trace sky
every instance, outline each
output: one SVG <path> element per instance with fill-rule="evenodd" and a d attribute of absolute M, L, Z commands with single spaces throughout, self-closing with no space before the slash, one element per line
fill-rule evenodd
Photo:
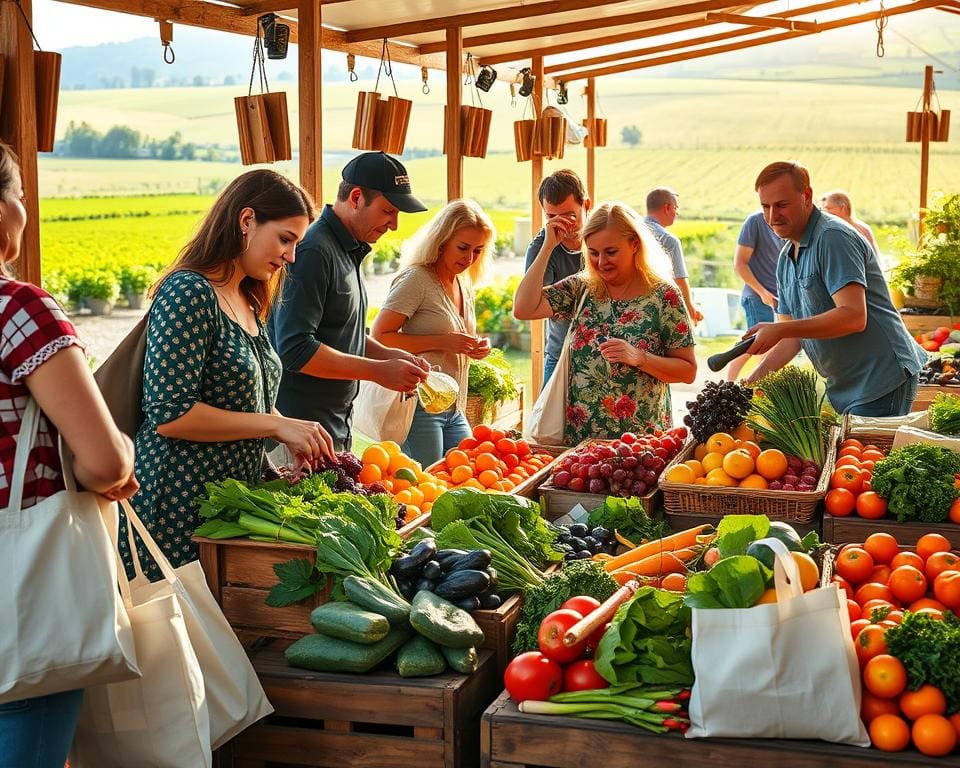
<path fill-rule="evenodd" d="M 150 18 L 110 12 L 49 0 L 34 0 L 33 5 L 34 30 L 40 44 L 45 49 L 57 50 L 78 45 L 95 45 L 107 42 L 123 42 L 147 36 L 159 36 L 158 25 Z"/>

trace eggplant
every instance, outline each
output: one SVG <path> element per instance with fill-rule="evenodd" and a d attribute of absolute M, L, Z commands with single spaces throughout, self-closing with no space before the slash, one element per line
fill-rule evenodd
<path fill-rule="evenodd" d="M 589 551 L 589 546 L 585 540 L 581 538 L 574 538 L 571 545 L 575 552 Z"/>
<path fill-rule="evenodd" d="M 397 577 L 396 582 L 399 593 L 407 600 L 411 600 L 417 591 L 416 584 L 416 579 L 401 577 Z"/>
<path fill-rule="evenodd" d="M 437 553 L 434 559 L 440 564 L 442 570 L 445 572 L 449 570 L 449 563 L 457 558 L 468 554 L 468 550 L 452 549 L 440 549 Z"/>
<path fill-rule="evenodd" d="M 581 539 L 589 534 L 589 528 L 585 525 L 581 523 L 576 523 L 568 527 L 570 534 L 576 539 Z"/>
<path fill-rule="evenodd" d="M 425 578 L 421 578 L 416 581 L 415 588 L 415 592 L 424 591 L 435 592 L 436 582 L 430 579 Z"/>
<path fill-rule="evenodd" d="M 470 596 L 454 601 L 453 604 L 457 607 L 468 612 L 472 612 L 478 610 L 481 606 L 479 598 L 475 596 Z"/>
<path fill-rule="evenodd" d="M 479 550 L 471 550 L 466 555 L 450 560 L 446 570 L 449 573 L 464 570 L 484 570 L 490 565 L 492 558 L 490 550 L 481 549 Z"/>
<path fill-rule="evenodd" d="M 455 601 L 472 596 L 476 596 L 485 591 L 490 586 L 490 577 L 486 572 L 477 570 L 461 570 L 450 573 L 441 580 L 432 591 L 439 596 L 451 601 Z"/>
<path fill-rule="evenodd" d="M 399 558 L 392 563 L 390 571 L 394 576 L 416 575 L 426 563 L 437 558 L 437 548 L 434 539 L 428 538 L 419 542 L 407 556 Z"/>
<path fill-rule="evenodd" d="M 485 592 L 479 598 L 480 608 L 486 610 L 494 610 L 500 607 L 502 603 L 502 600 L 498 594 L 491 592 Z"/>
<path fill-rule="evenodd" d="M 436 581 L 442 577 L 443 572 L 439 563 L 435 560 L 429 560 L 422 568 L 420 572 L 421 577 Z"/>

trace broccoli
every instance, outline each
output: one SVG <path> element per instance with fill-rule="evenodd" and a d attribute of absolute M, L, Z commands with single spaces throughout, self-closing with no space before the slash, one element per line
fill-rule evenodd
<path fill-rule="evenodd" d="M 955 486 L 955 477 L 960 471 L 960 455 L 944 448 L 918 443 L 893 450 L 888 457 L 875 464 L 871 488 L 888 502 L 888 509 L 901 522 L 912 520 L 937 523 L 947 521 L 952 502 L 960 495 L 960 491 Z"/>

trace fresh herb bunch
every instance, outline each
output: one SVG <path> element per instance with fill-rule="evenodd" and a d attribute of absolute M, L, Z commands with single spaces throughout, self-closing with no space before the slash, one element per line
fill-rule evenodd
<path fill-rule="evenodd" d="M 960 435 L 960 397 L 941 392 L 935 397 L 928 409 L 931 430 L 944 435 Z"/>
<path fill-rule="evenodd" d="M 695 400 L 685 403 L 689 414 L 684 417 L 684 422 L 698 442 L 703 443 L 712 435 L 718 432 L 729 432 L 736 428 L 744 419 L 749 410 L 753 390 L 734 382 L 722 381 L 708 381 Z"/>
<path fill-rule="evenodd" d="M 764 435 L 764 441 L 788 455 L 796 455 L 802 459 L 814 461 L 818 467 L 823 467 L 830 422 L 822 416 L 825 396 L 817 393 L 817 375 L 811 370 L 789 365 L 767 375 L 756 384 L 747 425 Z"/>
<path fill-rule="evenodd" d="M 618 533 L 628 540 L 636 544 L 661 538 L 671 530 L 665 519 L 653 519 L 648 515 L 639 498 L 607 496 L 603 503 L 589 513 L 588 521 L 591 528 L 599 526 Z"/>
<path fill-rule="evenodd" d="M 941 447 L 915 443 L 894 450 L 886 457 L 875 464 L 871 488 L 888 502 L 888 509 L 901 522 L 908 520 L 918 520 L 924 522 L 943 522 L 947 520 L 952 503 L 960 494 L 954 483 L 956 474 L 960 472 L 960 454 Z"/>
<path fill-rule="evenodd" d="M 468 374 L 468 394 L 478 396 L 482 399 L 484 411 L 490 409 L 496 405 L 517 396 L 519 392 L 518 385 L 514 377 L 501 349 L 493 349 L 485 359 L 471 361 Z"/>
<path fill-rule="evenodd" d="M 947 701 L 947 712 L 956 712 L 960 707 L 960 619 L 950 612 L 945 613 L 943 621 L 925 614 L 907 612 L 899 625 L 890 628 L 884 636 L 889 653 L 902 661 L 907 671 L 909 689 L 914 690 L 925 684 L 931 684 L 942 691 Z"/>
<path fill-rule="evenodd" d="M 562 570 L 547 575 L 541 584 L 528 587 L 524 590 L 524 601 L 513 644 L 513 650 L 517 653 L 538 649 L 537 636 L 541 622 L 550 613 L 558 609 L 567 600 L 575 596 L 590 596 L 603 602 L 619 588 L 617 584 L 600 563 L 588 559 L 566 563 Z"/>

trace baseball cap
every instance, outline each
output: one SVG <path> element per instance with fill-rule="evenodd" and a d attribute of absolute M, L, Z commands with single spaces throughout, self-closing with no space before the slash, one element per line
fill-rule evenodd
<path fill-rule="evenodd" d="M 388 201 L 402 212 L 411 213 L 426 211 L 427 207 L 417 198 L 412 193 L 408 174 L 405 168 L 397 159 L 383 152 L 367 152 L 356 156 L 345 165 L 342 171 L 342 179 L 352 184 L 381 192 Z"/>

